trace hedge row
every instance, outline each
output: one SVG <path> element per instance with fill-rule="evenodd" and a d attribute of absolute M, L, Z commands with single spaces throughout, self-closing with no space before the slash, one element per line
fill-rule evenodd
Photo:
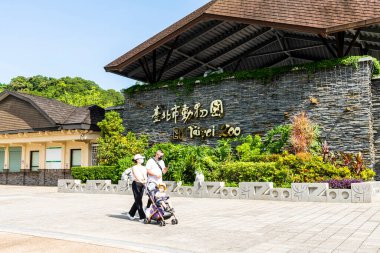
<path fill-rule="evenodd" d="M 85 182 L 88 180 L 111 180 L 113 184 L 114 183 L 116 184 L 121 177 L 122 172 L 123 174 L 123 169 L 119 168 L 115 166 L 94 166 L 90 167 L 74 167 L 71 169 L 71 173 L 74 179 L 79 179 L 83 181 L 81 182 Z"/>

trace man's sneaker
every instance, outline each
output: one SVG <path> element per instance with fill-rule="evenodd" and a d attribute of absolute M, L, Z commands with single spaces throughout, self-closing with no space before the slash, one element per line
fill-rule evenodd
<path fill-rule="evenodd" d="M 145 219 L 139 219 L 139 222 L 144 223 L 145 223 Z"/>
<path fill-rule="evenodd" d="M 126 215 L 129 220 L 134 220 L 134 216 L 133 218 L 128 212 Z"/>

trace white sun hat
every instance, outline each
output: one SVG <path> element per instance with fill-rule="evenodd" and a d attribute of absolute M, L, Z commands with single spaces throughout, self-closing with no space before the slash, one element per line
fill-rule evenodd
<path fill-rule="evenodd" d="M 144 159 L 145 157 L 140 154 L 136 154 L 133 159 L 136 161 L 138 159 Z"/>

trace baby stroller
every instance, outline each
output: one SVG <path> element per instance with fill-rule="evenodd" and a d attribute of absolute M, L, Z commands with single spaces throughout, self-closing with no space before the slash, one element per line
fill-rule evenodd
<path fill-rule="evenodd" d="M 155 196 L 157 191 L 158 191 L 156 182 L 151 182 L 151 181 L 146 184 L 145 188 L 146 192 L 147 195 L 150 199 L 152 203 L 151 208 L 146 209 L 146 218 L 144 221 L 145 224 L 149 224 L 152 220 L 156 221 L 160 226 L 165 226 L 166 224 L 165 220 L 172 218 L 171 221 L 172 225 L 174 225 L 178 224 L 178 221 L 175 216 L 174 209 L 167 209 L 165 210 L 162 205 L 162 200 L 156 198 Z"/>

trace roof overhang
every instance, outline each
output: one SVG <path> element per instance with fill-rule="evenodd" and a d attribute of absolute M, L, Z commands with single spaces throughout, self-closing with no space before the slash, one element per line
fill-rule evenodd
<path fill-rule="evenodd" d="M 172 80 L 181 77 L 190 77 L 202 75 L 206 70 L 216 70 L 221 67 L 226 71 L 236 71 L 275 66 L 292 65 L 350 55 L 370 54 L 379 59 L 380 45 L 380 18 L 371 12 L 366 17 L 357 16 L 343 21 L 330 24 L 327 17 L 324 22 L 298 22 L 294 19 L 282 21 L 276 17 L 270 18 L 258 15 L 248 15 L 243 12 L 238 12 L 238 7 L 234 8 L 234 13 L 228 15 L 222 11 L 218 11 L 223 5 L 236 4 L 243 8 L 250 7 L 249 2 L 260 2 L 261 0 L 238 1 L 234 0 L 214 0 L 202 7 L 120 57 L 106 66 L 104 70 L 120 75 L 144 82 L 154 83 L 159 81 Z M 343 11 L 348 12 L 354 7 L 350 7 Z M 335 21 L 335 17 L 328 17 Z M 263 1 L 266 5 L 269 1 Z M 270 3 L 282 1 L 278 0 Z"/>

